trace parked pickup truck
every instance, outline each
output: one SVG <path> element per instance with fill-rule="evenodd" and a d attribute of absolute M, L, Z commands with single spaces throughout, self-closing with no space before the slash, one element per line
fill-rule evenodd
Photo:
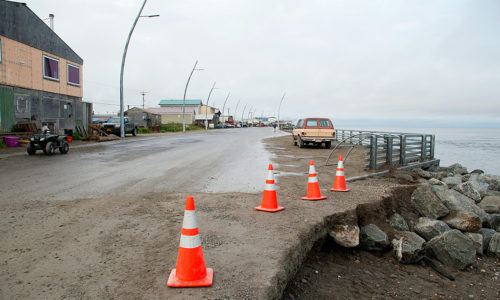
<path fill-rule="evenodd" d="M 120 124 L 120 117 L 110 117 L 106 122 L 102 124 L 102 130 L 106 132 L 106 133 L 113 134 L 119 136 L 121 135 Z M 136 123 L 130 122 L 129 118 L 124 116 L 125 134 L 130 133 L 134 136 L 136 136 L 138 127 Z"/>
<path fill-rule="evenodd" d="M 330 119 L 326 118 L 307 118 L 298 120 L 296 127 L 293 132 L 294 145 L 298 145 L 302 149 L 304 145 L 311 144 L 320 145 L 324 142 L 325 148 L 329 149 L 331 147 L 331 143 L 335 138 L 335 131 L 332 123 Z"/>

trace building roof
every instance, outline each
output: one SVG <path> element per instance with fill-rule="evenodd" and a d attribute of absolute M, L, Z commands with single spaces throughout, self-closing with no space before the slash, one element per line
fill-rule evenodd
<path fill-rule="evenodd" d="M 59 36 L 24 3 L 12 2 L 13 1 L 0 0 L 0 35 L 27 45 L 63 58 L 75 63 L 83 64 L 83 59 L 74 52 Z"/>
<path fill-rule="evenodd" d="M 174 99 L 163 99 L 165 100 L 160 100 L 159 105 L 162 106 L 181 106 L 183 105 L 183 101 L 181 98 L 180 100 Z M 185 105 L 188 106 L 195 106 L 202 105 L 202 100 L 198 99 L 189 99 L 191 100 L 186 99 L 185 101 Z"/>
<path fill-rule="evenodd" d="M 136 110 L 149 113 L 152 114 L 160 114 L 155 112 L 148 110 L 150 109 L 145 109 L 138 107 L 134 107 L 132 108 L 131 108 L 125 111 L 125 113 L 129 112 L 130 111 L 134 111 Z"/>
<path fill-rule="evenodd" d="M 167 114 L 182 114 L 183 112 L 183 108 L 181 107 L 162 107 L 158 108 L 149 108 L 145 110 L 147 111 L 156 114 L 162 114 L 160 115 Z M 191 108 L 186 108 L 185 111 L 186 114 L 190 114 L 194 112 L 195 111 Z"/>

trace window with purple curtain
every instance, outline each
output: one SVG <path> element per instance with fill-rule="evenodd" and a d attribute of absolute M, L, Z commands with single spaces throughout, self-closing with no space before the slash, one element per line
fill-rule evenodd
<path fill-rule="evenodd" d="M 68 80 L 68 84 L 75 85 L 80 85 L 80 68 L 77 66 L 69 64 L 67 64 L 67 70 Z"/>
<path fill-rule="evenodd" d="M 59 80 L 59 60 L 44 55 L 43 58 L 43 70 L 44 78 L 56 80 Z"/>

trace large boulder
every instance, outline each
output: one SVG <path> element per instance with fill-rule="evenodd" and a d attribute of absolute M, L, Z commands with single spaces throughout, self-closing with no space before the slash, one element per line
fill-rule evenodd
<path fill-rule="evenodd" d="M 452 187 L 456 186 L 462 183 L 462 177 L 459 175 L 453 175 L 455 176 L 446 177 L 442 179 L 442 180 L 447 186 Z"/>
<path fill-rule="evenodd" d="M 428 185 L 422 185 L 415 189 L 411 196 L 411 203 L 416 210 L 423 216 L 435 219 L 445 216 L 449 213 L 449 210 L 432 191 Z"/>
<path fill-rule="evenodd" d="M 433 190 L 437 196 L 448 209 L 460 212 L 472 213 L 476 215 L 480 218 L 482 224 L 489 222 L 489 217 L 487 213 L 481 208 L 475 204 L 473 200 L 469 198 L 454 190 L 433 187 Z"/>
<path fill-rule="evenodd" d="M 410 231 L 408 226 L 404 218 L 400 215 L 396 213 L 392 215 L 389 221 L 389 225 L 393 228 L 399 231 Z"/>
<path fill-rule="evenodd" d="M 439 220 L 435 220 L 425 217 L 420 217 L 414 227 L 414 231 L 426 240 L 430 240 L 435 237 L 447 231 L 451 230 L 449 226 L 444 222 Z"/>
<path fill-rule="evenodd" d="M 473 244 L 476 249 L 476 254 L 479 255 L 483 255 L 483 248 L 484 250 L 483 243 L 483 237 L 481 233 L 477 233 L 465 232 L 467 233 L 463 233 L 473 242 Z"/>
<path fill-rule="evenodd" d="M 489 185 L 482 175 L 475 174 L 471 174 L 471 175 L 468 181 L 471 183 L 475 190 L 477 190 L 482 198 L 487 195 L 487 193 Z"/>
<path fill-rule="evenodd" d="M 500 213 L 500 196 L 487 196 L 477 205 L 481 208 L 486 212 L 489 213 Z"/>
<path fill-rule="evenodd" d="M 428 180 L 428 183 L 432 185 L 442 186 L 446 188 L 448 188 L 448 186 L 443 182 L 435 178 L 432 178 Z"/>
<path fill-rule="evenodd" d="M 489 189 L 497 191 L 500 191 L 500 176 L 496 175 L 487 174 L 483 174 L 482 177 L 489 185 Z"/>
<path fill-rule="evenodd" d="M 475 189 L 475 184 L 470 181 L 468 181 L 457 185 L 452 189 L 456 190 L 462 194 L 472 199 L 477 203 L 481 201 L 481 196 L 479 192 Z M 479 183 L 476 184 L 479 185 Z"/>
<path fill-rule="evenodd" d="M 471 240 L 458 230 L 452 229 L 432 239 L 426 243 L 425 249 L 442 263 L 447 266 L 462 270 L 471 265 L 475 262 L 475 258 L 476 250 Z"/>
<path fill-rule="evenodd" d="M 487 253 L 489 256 L 493 256 L 499 258 L 500 258 L 500 233 L 496 232 L 491 239 L 489 244 Z"/>
<path fill-rule="evenodd" d="M 451 165 L 445 169 L 447 170 L 447 171 L 456 175 L 463 175 L 468 173 L 466 167 L 465 167 L 458 163 L 454 163 L 456 164 Z"/>
<path fill-rule="evenodd" d="M 487 252 L 488 247 L 491 239 L 496 232 L 494 229 L 487 228 L 483 228 L 478 232 L 482 235 L 483 241 L 483 252 Z"/>
<path fill-rule="evenodd" d="M 500 227 L 500 214 L 490 214 L 490 226 L 491 228 L 496 230 L 499 231 Z"/>
<path fill-rule="evenodd" d="M 479 217 L 473 213 L 467 212 L 463 212 L 451 211 L 447 216 L 441 219 L 444 222 L 452 228 L 467 232 L 478 232 L 481 228 L 481 221 Z"/>
<path fill-rule="evenodd" d="M 431 172 L 423 170 L 424 169 L 419 168 L 414 170 L 414 173 L 420 177 L 425 179 L 429 179 L 433 177 L 433 174 Z"/>
<path fill-rule="evenodd" d="M 395 239 L 392 240 L 393 252 L 398 261 L 405 264 L 409 264 L 418 262 L 421 258 L 421 254 L 423 246 L 425 240 L 413 232 L 406 231 L 404 232 L 399 232 L 395 234 Z"/>
<path fill-rule="evenodd" d="M 336 243 L 344 247 L 349 248 L 355 247 L 359 245 L 360 241 L 359 240 L 360 228 L 356 225 L 335 225 L 329 235 L 334 239 Z"/>
<path fill-rule="evenodd" d="M 370 224 L 360 228 L 360 246 L 364 249 L 370 251 L 385 251 L 390 244 L 386 233 L 380 229 L 374 224 Z"/>

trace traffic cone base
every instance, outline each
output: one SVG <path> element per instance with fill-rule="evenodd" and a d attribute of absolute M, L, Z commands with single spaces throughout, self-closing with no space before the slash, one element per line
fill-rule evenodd
<path fill-rule="evenodd" d="M 276 208 L 265 208 L 261 206 L 260 206 L 253 208 L 256 210 L 268 212 L 275 212 L 280 211 L 284 209 L 284 207 L 279 206 Z"/>
<path fill-rule="evenodd" d="M 347 192 L 351 190 L 346 188 L 347 189 L 337 189 L 331 188 L 330 191 L 343 192 Z"/>
<path fill-rule="evenodd" d="M 322 196 L 320 197 L 312 197 L 314 198 L 306 197 L 301 197 L 302 200 L 322 200 L 327 199 L 327 196 Z"/>
<path fill-rule="evenodd" d="M 176 275 L 176 269 L 173 269 L 170 274 L 167 284 L 167 286 L 172 287 L 200 287 L 211 286 L 213 282 L 213 269 L 211 268 L 206 268 L 207 275 L 206 277 L 199 280 L 191 281 L 186 281 L 178 279 Z"/>

